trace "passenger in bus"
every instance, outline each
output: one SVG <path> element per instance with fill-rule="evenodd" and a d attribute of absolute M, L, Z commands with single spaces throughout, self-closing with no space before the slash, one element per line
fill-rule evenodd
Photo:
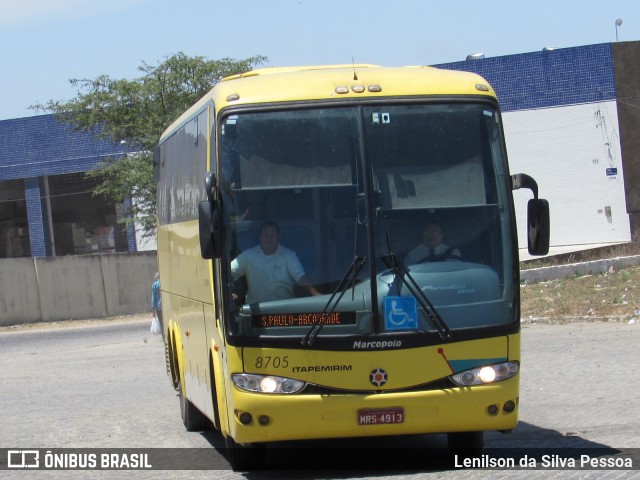
<path fill-rule="evenodd" d="M 251 192 L 248 193 L 237 190 L 236 184 L 232 182 L 228 187 L 222 190 L 222 202 L 224 210 L 226 213 L 226 222 L 241 220 L 262 220 L 265 218 L 264 199 L 262 194 Z"/>
<path fill-rule="evenodd" d="M 251 220 L 260 219 L 264 218 L 264 208 L 263 204 L 257 203 L 251 203 L 244 209 L 239 217 L 239 220 Z"/>
<path fill-rule="evenodd" d="M 322 295 L 312 284 L 295 252 L 279 244 L 280 227 L 276 222 L 268 220 L 262 223 L 259 232 L 259 244 L 241 253 L 231 263 L 231 271 L 234 281 L 246 277 L 247 287 L 246 303 L 251 304 L 260 302 L 293 298 L 295 284 L 304 287 L 310 295 Z M 238 298 L 234 294 L 234 299 Z"/>
<path fill-rule="evenodd" d="M 424 226 L 422 234 L 422 242 L 408 253 L 405 259 L 405 265 L 409 265 L 422 263 L 430 261 L 441 261 L 449 259 L 461 260 L 462 258 L 459 250 L 443 243 L 444 237 L 443 231 L 440 224 L 436 222 L 429 222 Z"/>

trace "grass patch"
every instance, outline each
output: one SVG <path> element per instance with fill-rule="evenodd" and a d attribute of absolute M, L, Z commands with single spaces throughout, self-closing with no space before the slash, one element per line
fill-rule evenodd
<path fill-rule="evenodd" d="M 576 276 L 564 279 L 530 284 L 525 283 L 521 285 L 521 315 L 523 320 L 545 317 L 559 318 L 604 319 L 608 318 L 622 320 L 640 317 L 640 266 L 626 268 L 618 271 L 613 269 L 604 274 Z"/>

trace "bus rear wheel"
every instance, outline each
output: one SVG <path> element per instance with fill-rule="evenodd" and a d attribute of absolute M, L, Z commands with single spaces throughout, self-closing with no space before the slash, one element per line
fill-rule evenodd
<path fill-rule="evenodd" d="M 480 431 L 475 431 L 473 432 L 454 432 L 448 433 L 448 447 L 451 453 L 468 456 L 477 454 L 483 449 L 484 443 L 484 432 Z"/>
<path fill-rule="evenodd" d="M 238 444 L 228 435 L 225 439 L 226 457 L 234 471 L 246 471 L 255 469 L 261 467 L 264 463 L 266 456 L 266 444 L 261 443 L 255 444 Z"/>

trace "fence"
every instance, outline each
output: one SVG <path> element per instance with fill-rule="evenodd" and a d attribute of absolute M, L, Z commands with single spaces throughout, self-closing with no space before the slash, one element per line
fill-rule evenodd
<path fill-rule="evenodd" d="M 0 259 L 0 327 L 31 322 L 97 318 L 150 311 L 150 289 L 157 266 L 156 251 L 148 252 L 74 256 Z M 605 272 L 611 268 L 623 268 L 640 264 L 640 256 L 633 256 L 521 271 L 521 281 L 537 282 L 577 275 Z"/>
<path fill-rule="evenodd" d="M 74 256 L 22 258 L 0 259 L 0 327 L 31 322 L 97 318 L 150 311 L 150 290 L 154 275 L 157 270 L 156 251 L 149 252 Z"/>

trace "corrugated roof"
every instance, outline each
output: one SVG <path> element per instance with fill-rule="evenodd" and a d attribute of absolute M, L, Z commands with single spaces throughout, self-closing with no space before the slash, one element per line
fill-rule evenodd
<path fill-rule="evenodd" d="M 0 121 L 0 180 L 89 171 L 100 162 L 113 157 L 121 157 L 128 153 L 138 150 L 127 144 L 122 144 L 99 138 L 91 133 L 75 131 L 70 125 L 57 121 L 53 114 L 36 116 Z"/>
<path fill-rule="evenodd" d="M 613 100 L 616 96 L 612 56 L 610 43 L 599 44 L 550 50 L 455 62 L 435 65 L 439 68 L 468 71 L 476 73 L 485 78 L 495 89 L 503 111 L 525 110 Z"/>

